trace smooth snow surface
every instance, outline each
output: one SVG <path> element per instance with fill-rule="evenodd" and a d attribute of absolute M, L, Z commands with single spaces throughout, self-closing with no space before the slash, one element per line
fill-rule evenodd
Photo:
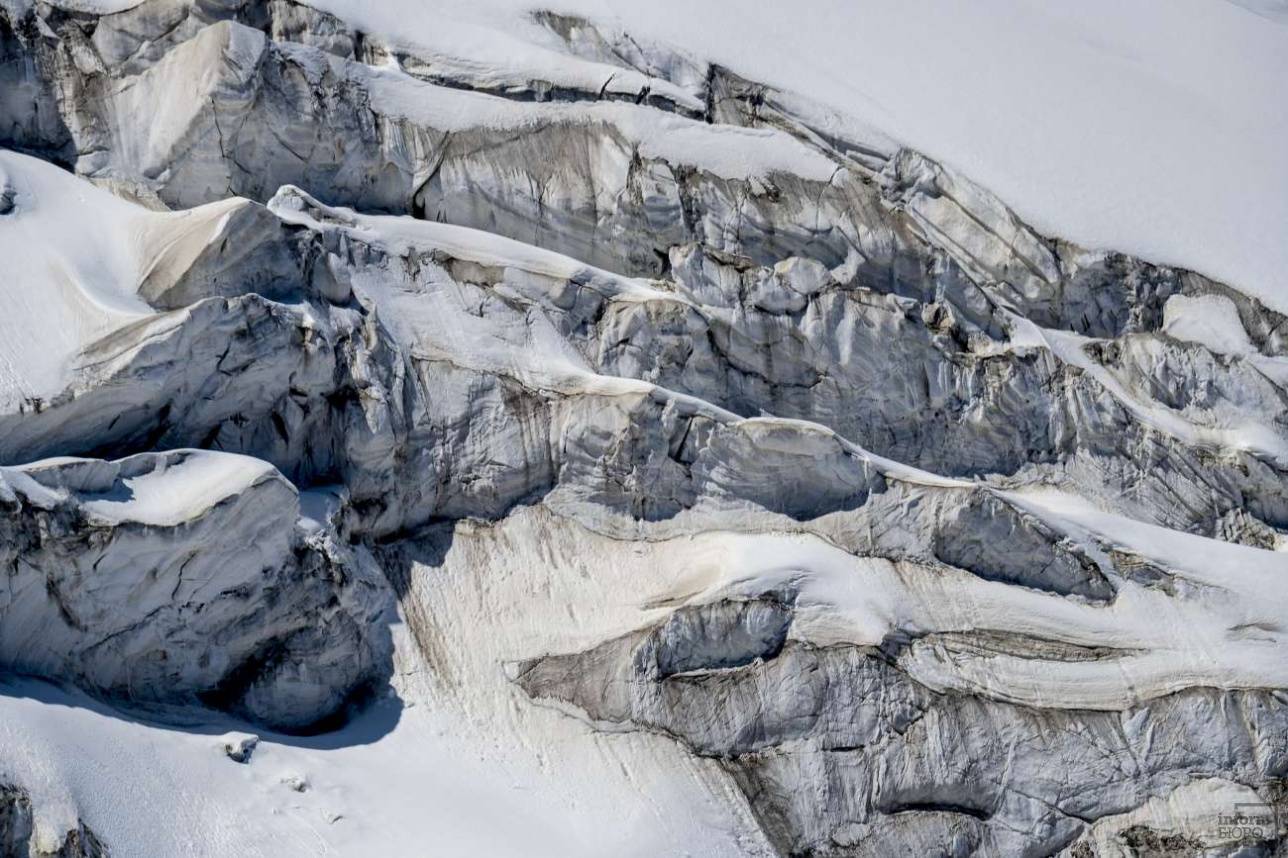
<path fill-rule="evenodd" d="M 1282 155 L 1288 135 L 1288 28 L 1270 24 L 1284 9 L 1270 0 L 1237 5 L 1220 0 L 1092 0 L 1074 5 L 1018 0 L 945 3 L 934 0 L 813 0 L 804 4 L 612 0 L 395 0 L 311 0 L 312 4 L 399 43 L 420 45 L 435 55 L 466 58 L 480 66 L 549 78 L 552 72 L 604 82 L 615 68 L 567 58 L 555 62 L 555 37 L 531 19 L 530 10 L 548 8 L 624 29 L 639 39 L 654 40 L 835 108 L 852 121 L 869 126 L 956 168 L 997 194 L 1040 230 L 1092 247 L 1115 248 L 1158 262 L 1195 268 L 1288 310 L 1288 159 Z"/>
<path fill-rule="evenodd" d="M 1217 295 L 1207 295 L 1195 297 L 1176 295 L 1169 298 L 1164 309 L 1164 331 L 1179 340 L 1201 344 L 1215 352 L 1225 354 L 1254 354 L 1256 350 L 1240 320 L 1234 303 L 1227 298 Z"/>
<path fill-rule="evenodd" d="M 86 511 L 109 525 L 131 522 L 158 527 L 173 527 L 198 517 L 216 505 L 266 479 L 280 478 L 275 468 L 267 462 L 247 456 L 201 450 L 176 451 L 158 459 L 152 469 L 126 476 L 122 479 L 120 493 L 107 493 L 103 496 L 86 495 L 83 502 Z M 25 469 L 29 471 L 40 467 L 37 463 Z"/>
<path fill-rule="evenodd" d="M 21 391 L 30 398 L 56 394 L 68 358 L 90 341 L 151 311 L 129 288 L 137 281 L 137 264 L 129 247 L 134 207 L 42 161 L 0 150 L 0 190 L 12 200 L 12 209 L 0 218 L 0 258 L 5 259 L 6 273 L 0 290 L 0 391 Z"/>
<path fill-rule="evenodd" d="M 682 855 L 728 858 L 771 855 L 747 816 L 731 815 L 712 763 L 694 761 L 669 740 L 645 734 L 596 735 L 590 727 L 559 712 L 518 702 L 521 693 L 489 659 L 515 645 L 516 633 L 501 626 L 514 619 L 500 609 L 484 616 L 466 609 L 466 623 L 449 626 L 444 637 L 479 672 L 466 687 L 428 688 L 421 667 L 410 664 L 399 674 L 400 697 L 379 702 L 343 730 L 310 740 L 254 731 L 261 739 L 247 764 L 234 763 L 222 750 L 225 733 L 253 730 L 215 713 L 189 728 L 162 726 L 115 712 L 83 696 L 24 679 L 0 681 L 0 745 L 9 750 L 0 766 L 0 782 L 19 782 L 31 793 L 39 826 L 55 841 L 80 817 L 121 856 L 169 855 L 191 858 L 316 858 L 320 856 L 531 856 L 535 858 Z M 519 640 L 540 636 L 540 627 L 519 623 Z M 472 577 L 447 582 L 453 589 L 473 586 Z M 474 637 L 481 630 L 491 646 L 481 650 Z M 414 649 L 401 628 L 401 650 Z"/>
<path fill-rule="evenodd" d="M 7 151 L 0 151 L 0 193 L 12 202 L 9 212 L 0 215 L 0 256 L 6 268 L 0 283 L 0 397 L 44 401 L 60 393 L 68 380 L 77 354 L 95 341 L 154 312 L 136 293 L 150 276 L 166 276 L 169 270 L 182 271 L 222 230 L 228 213 L 247 202 L 232 198 L 185 212 L 157 213 L 125 201 L 44 161 Z"/>
<path fill-rule="evenodd" d="M 1288 24 L 1288 3 L 1283 0 L 1230 0 L 1230 1 L 1267 19 L 1282 24 Z"/>

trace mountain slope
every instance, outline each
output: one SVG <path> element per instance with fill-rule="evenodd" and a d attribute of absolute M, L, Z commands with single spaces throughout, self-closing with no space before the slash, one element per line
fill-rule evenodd
<path fill-rule="evenodd" d="M 1088 248 L 1087 207 L 1067 211 L 1069 236 L 1034 228 L 1025 213 L 1063 210 L 1069 184 L 1030 182 L 1046 157 L 1085 177 L 1088 154 L 1072 143 L 1021 164 L 1023 136 L 1001 151 L 1030 199 L 1015 210 L 975 179 L 900 142 L 910 132 L 802 66 L 780 78 L 756 52 L 772 10 L 717 31 L 706 8 L 667 46 L 664 20 L 623 6 L 592 22 L 563 9 L 528 15 L 501 3 L 465 8 L 148 0 L 135 3 L 5 4 L 0 23 L 1 143 L 0 247 L 19 260 L 1 293 L 0 562 L 10 584 L 0 600 L 0 834 L 34 854 L 190 855 L 441 854 L 961 855 L 1216 854 L 1280 849 L 1288 734 L 1283 614 L 1288 610 L 1288 344 L 1276 294 L 1256 273 L 1278 250 L 1230 268 L 1227 243 L 1189 241 L 1228 214 L 1204 186 L 1184 190 L 1185 234 L 1104 217 L 1120 249 Z M 1069 40 L 1055 59 L 1076 71 L 1112 48 L 1030 9 L 1008 36 Z M 1177 165 L 1165 158 L 1136 185 L 1086 185 L 1104 207 L 1146 188 L 1139 213 L 1165 208 Z M 1250 207 L 1274 222 L 1276 165 L 1258 152 L 1271 115 L 1232 144 L 1265 174 Z M 888 91 L 903 110 L 922 115 L 926 88 L 911 80 Z M 1105 101 L 1119 107 L 1154 93 L 1139 71 Z M 949 13 L 923 33 L 945 76 L 958 55 L 937 36 Z M 1202 20 L 1245 33 L 1244 12 L 1221 5 Z M 782 27 L 784 50 L 800 55 L 816 26 Z M 1158 74 L 1192 95 L 1214 86 L 1163 66 Z M 1269 820 L 1237 834 L 1220 820 L 1251 808 Z M 854 71 L 874 57 L 841 66 L 829 35 L 813 61 Z M 900 32 L 909 9 L 876 17 L 873 32 Z M 1268 70 L 1250 36 L 1244 74 Z M 983 3 L 972 29 L 1015 7 Z M 989 136 L 940 143 L 967 155 Z M 1016 106 L 988 134 L 1025 120 Z M 1130 25 L 1144 5 L 1105 18 Z"/>

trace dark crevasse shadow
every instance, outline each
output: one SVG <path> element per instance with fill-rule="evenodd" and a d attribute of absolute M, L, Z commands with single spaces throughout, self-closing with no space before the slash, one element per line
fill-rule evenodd
<path fill-rule="evenodd" d="M 382 687 L 368 689 L 365 694 L 352 700 L 342 717 L 334 719 L 325 731 L 302 735 L 275 731 L 219 710 L 200 705 L 150 704 L 100 698 L 72 686 L 42 678 L 10 674 L 0 677 L 0 698 L 27 699 L 47 706 L 82 709 L 98 715 L 158 730 L 184 733 L 200 736 L 219 736 L 230 732 L 251 733 L 263 741 L 290 747 L 322 751 L 374 744 L 392 732 L 400 721 L 405 707 L 402 700 L 387 682 Z"/>

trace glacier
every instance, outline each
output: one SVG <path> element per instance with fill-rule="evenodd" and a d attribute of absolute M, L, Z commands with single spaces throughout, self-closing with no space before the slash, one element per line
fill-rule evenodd
<path fill-rule="evenodd" d="M 580 3 L 229 0 L 3 0 L 0 5 L 0 492 L 0 854 L 20 856 L 572 855 L 1011 856 L 1279 855 L 1288 846 L 1288 305 L 1281 291 L 1288 161 L 1280 157 L 1285 38 L 1273 3 L 1092 3 L 1079 13 L 1005 0 L 971 6 L 811 3 L 807 9 Z"/>

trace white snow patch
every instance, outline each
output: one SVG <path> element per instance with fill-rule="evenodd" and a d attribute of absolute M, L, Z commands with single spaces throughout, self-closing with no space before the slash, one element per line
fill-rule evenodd
<path fill-rule="evenodd" d="M 1288 0 L 1228 0 L 1236 5 L 1273 22 L 1281 24 L 1288 24 Z"/>
<path fill-rule="evenodd" d="M 248 202 L 233 198 L 184 212 L 154 212 L 125 201 L 44 161 L 7 151 L 0 151 L 0 192 L 12 198 L 12 210 L 0 215 L 0 257 L 6 265 L 0 284 L 0 410 L 17 410 L 25 400 L 48 400 L 63 390 L 75 358 L 89 344 L 154 312 L 136 293 L 149 276 L 171 265 L 178 274 L 225 228 L 227 213 Z"/>
<path fill-rule="evenodd" d="M 245 765 L 232 761 L 223 750 L 228 732 L 243 738 L 245 729 L 210 712 L 211 721 L 184 728 L 162 726 L 117 713 L 78 694 L 24 679 L 0 681 L 0 745 L 9 750 L 0 764 L 0 781 L 19 784 L 30 792 L 43 828 L 55 834 L 72 828 L 78 815 L 119 855 L 181 855 L 193 858 L 314 858 L 321 855 L 470 855 L 565 858 L 694 854 L 722 858 L 769 855 L 749 819 L 731 813 L 722 796 L 712 795 L 711 766 L 694 762 L 671 741 L 650 735 L 601 736 L 574 719 L 527 703 L 521 713 L 510 695 L 520 694 L 495 664 L 486 666 L 467 710 L 449 694 L 409 694 L 406 709 L 393 700 L 382 701 L 342 730 L 310 740 L 257 732 L 259 740 Z"/>
<path fill-rule="evenodd" d="M 276 469 L 265 461 L 244 455 L 198 450 L 187 450 L 155 458 L 155 469 L 122 479 L 120 493 L 84 501 L 83 507 L 88 513 L 109 524 L 132 522 L 161 527 L 172 527 L 197 518 L 216 505 L 267 479 L 281 478 Z"/>
<path fill-rule="evenodd" d="M 1222 295 L 1209 295 L 1194 296 L 1174 295 L 1169 298 L 1164 307 L 1164 331 L 1178 340 L 1200 344 L 1219 354 L 1246 355 L 1257 353 L 1241 321 L 1234 302 Z"/>

